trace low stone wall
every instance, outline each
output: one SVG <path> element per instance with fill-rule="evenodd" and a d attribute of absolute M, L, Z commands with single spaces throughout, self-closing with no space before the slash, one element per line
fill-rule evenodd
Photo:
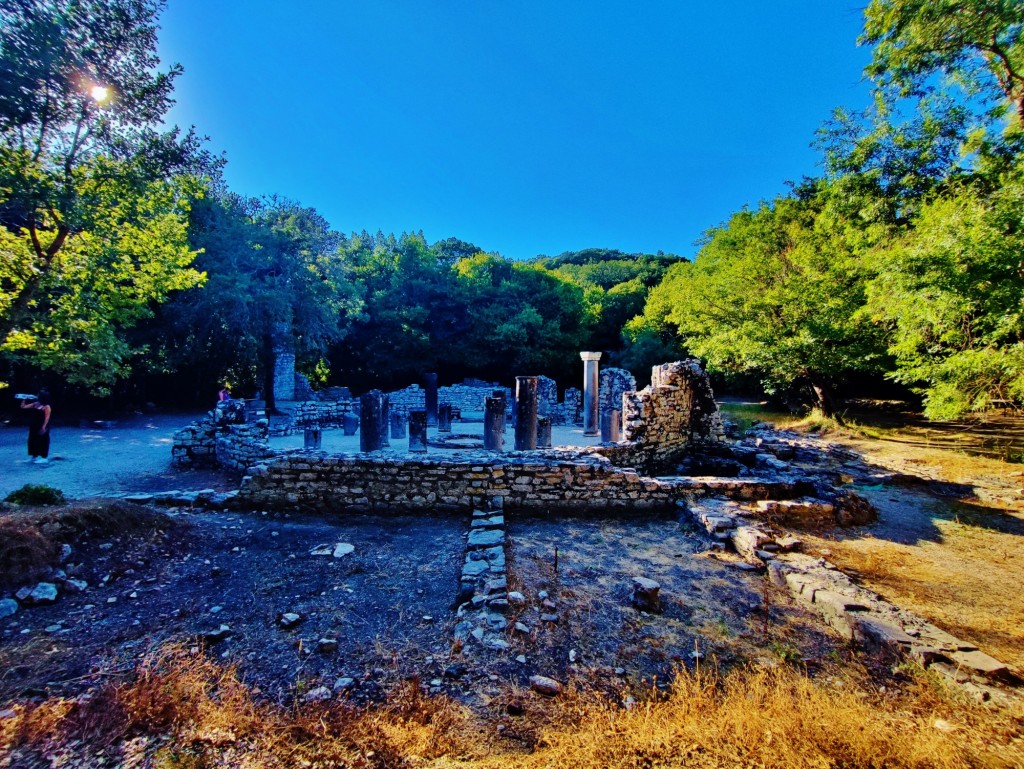
<path fill-rule="evenodd" d="M 269 425 L 268 420 L 263 419 L 251 424 L 229 426 L 226 431 L 217 434 L 215 442 L 216 461 L 223 468 L 233 472 L 243 473 L 259 462 L 278 455 L 281 453 L 270 448 L 267 442 Z"/>
<path fill-rule="evenodd" d="M 292 423 L 296 428 L 315 427 L 342 427 L 344 415 L 352 411 L 352 404 L 348 401 L 305 401 L 295 405 L 292 409 Z"/>
<path fill-rule="evenodd" d="M 468 453 L 435 458 L 412 454 L 389 454 L 330 455 L 320 452 L 298 452 L 253 466 L 243 480 L 236 503 L 247 507 L 278 509 L 302 509 L 324 512 L 408 513 L 428 509 L 459 512 L 480 508 L 488 497 L 503 497 L 504 510 L 539 513 L 558 512 L 601 515 L 610 511 L 639 513 L 674 507 L 676 496 L 676 483 L 643 477 L 633 470 L 615 467 L 604 458 L 587 455 L 546 460 L 527 453 L 510 454 Z"/>
<path fill-rule="evenodd" d="M 506 394 L 506 402 L 511 403 L 511 392 L 509 388 L 488 385 L 484 387 L 461 384 L 438 387 L 438 402 L 450 404 L 464 413 L 470 412 L 483 413 L 485 406 L 485 399 L 491 396 L 494 390 L 503 390 Z M 425 409 L 425 391 L 418 385 L 412 385 L 406 388 L 388 393 L 390 409 L 400 409 L 406 412 L 415 409 Z"/>
<path fill-rule="evenodd" d="M 210 418 L 205 421 L 194 422 L 173 434 L 171 465 L 176 469 L 203 469 L 217 467 L 216 447 L 217 429 Z"/>

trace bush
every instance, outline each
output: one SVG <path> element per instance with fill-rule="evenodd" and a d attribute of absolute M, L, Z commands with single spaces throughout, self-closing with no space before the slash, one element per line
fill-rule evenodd
<path fill-rule="evenodd" d="M 65 504 L 66 500 L 61 490 L 45 485 L 26 484 L 6 497 L 5 501 L 21 505 L 37 505 L 48 506 Z"/>

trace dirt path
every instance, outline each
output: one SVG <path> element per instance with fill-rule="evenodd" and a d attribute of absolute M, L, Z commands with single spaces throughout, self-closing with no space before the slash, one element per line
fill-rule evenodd
<path fill-rule="evenodd" d="M 1019 464 L 968 455 L 955 449 L 915 441 L 885 440 L 829 436 L 830 440 L 852 450 L 869 462 L 906 476 L 902 484 L 856 489 L 873 502 L 879 511 L 879 520 L 872 526 L 830 534 L 828 539 L 809 538 L 809 544 L 845 570 L 858 576 L 862 583 L 898 605 L 925 616 L 949 632 L 970 641 L 1019 670 L 1024 669 L 1024 560 L 1020 556 L 1024 542 L 1024 478 Z"/>
<path fill-rule="evenodd" d="M 0 476 L 0 499 L 26 484 L 45 484 L 61 489 L 67 496 L 77 498 L 110 493 L 212 488 L 222 491 L 234 488 L 235 484 L 218 472 L 175 472 L 170 465 L 172 438 L 174 432 L 198 418 L 198 414 L 143 415 L 121 420 L 102 429 L 96 426 L 78 427 L 57 426 L 53 430 L 49 465 L 30 464 L 26 449 L 25 427 L 13 426 L 0 428 L 0 460 L 4 468 Z"/>

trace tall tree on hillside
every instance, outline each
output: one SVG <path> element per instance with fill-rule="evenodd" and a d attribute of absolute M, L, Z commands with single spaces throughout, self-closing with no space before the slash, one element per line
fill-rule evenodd
<path fill-rule="evenodd" d="M 77 0 L 0 0 L 0 270 L 0 349 L 62 373 L 101 392 L 126 371 L 134 350 L 121 332 L 150 313 L 152 303 L 164 300 L 170 291 L 197 284 L 202 276 L 189 266 L 195 254 L 188 248 L 184 228 L 190 202 L 199 190 L 194 184 L 173 177 L 184 171 L 195 171 L 206 161 L 193 134 L 158 133 L 156 129 L 171 103 L 172 84 L 181 67 L 158 71 L 156 21 L 163 4 L 154 0 L 115 0 L 88 2 Z"/>

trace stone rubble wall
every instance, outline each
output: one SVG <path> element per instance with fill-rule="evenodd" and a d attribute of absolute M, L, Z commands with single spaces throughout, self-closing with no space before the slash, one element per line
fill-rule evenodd
<path fill-rule="evenodd" d="M 291 410 L 291 424 L 298 428 L 315 427 L 342 427 L 344 415 L 352 411 L 352 404 L 348 401 L 304 401 L 294 405 Z"/>
<path fill-rule="evenodd" d="M 614 410 L 623 410 L 623 395 L 628 392 L 636 391 L 636 379 L 628 370 L 619 368 L 605 368 L 599 371 L 599 388 L 598 392 L 599 408 L 599 413 L 604 414 Z"/>
<path fill-rule="evenodd" d="M 393 452 L 377 454 L 329 455 L 322 452 L 299 451 L 255 465 L 243 480 L 236 503 L 242 506 L 275 509 L 301 509 L 323 512 L 409 513 L 428 509 L 460 513 L 481 507 L 487 498 L 503 497 L 504 509 L 600 515 L 610 511 L 638 513 L 673 508 L 676 496 L 675 483 L 640 476 L 635 470 L 614 467 L 605 459 L 586 454 L 556 459 L 539 458 L 527 453 L 496 455 L 488 453 L 453 454 L 442 458 Z"/>
<path fill-rule="evenodd" d="M 459 384 L 438 387 L 438 403 L 449 403 L 463 413 L 483 413 L 485 406 L 485 399 L 491 396 L 494 390 L 501 389 L 506 393 L 506 402 L 511 403 L 512 391 L 508 388 L 488 385 L 482 387 Z M 418 385 L 414 384 L 401 390 L 388 393 L 390 408 L 401 409 L 407 413 L 412 409 L 425 409 L 425 391 Z"/>
<path fill-rule="evenodd" d="M 278 455 L 278 451 L 270 448 L 267 442 L 269 426 L 268 420 L 262 419 L 254 423 L 229 426 L 226 431 L 217 434 L 215 442 L 216 461 L 223 468 L 233 472 L 244 473 L 250 467 L 262 461 Z"/>
<path fill-rule="evenodd" d="M 694 443 L 709 442 L 726 442 L 727 438 L 708 378 L 695 358 L 653 367 L 651 385 L 639 391 L 625 392 L 622 396 L 623 430 L 623 448 L 636 455 L 636 463 L 648 469 L 669 465 L 679 461 Z"/>
<path fill-rule="evenodd" d="M 176 469 L 200 469 L 213 468 L 217 466 L 216 446 L 217 430 L 211 419 L 203 421 L 197 421 L 174 433 L 172 440 L 172 466 Z"/>

